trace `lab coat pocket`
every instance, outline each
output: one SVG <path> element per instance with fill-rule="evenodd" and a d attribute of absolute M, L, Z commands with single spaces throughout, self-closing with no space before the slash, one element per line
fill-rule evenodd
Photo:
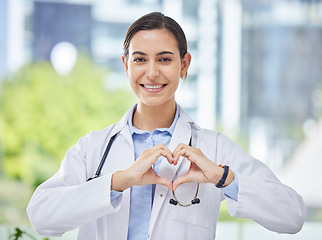
<path fill-rule="evenodd" d="M 207 209 L 207 205 L 209 207 L 208 199 L 204 196 L 205 187 L 204 184 L 200 184 L 199 188 L 198 197 L 200 199 L 200 203 L 198 204 L 191 205 L 187 207 L 183 207 L 178 205 L 174 208 L 173 215 L 173 220 L 184 223 L 190 224 L 193 226 L 197 226 L 205 228 L 209 228 L 211 224 L 211 209 Z M 185 203 L 190 202 L 194 197 L 196 193 L 198 183 L 185 183 L 180 185 L 175 192 L 176 197 L 178 201 Z"/>

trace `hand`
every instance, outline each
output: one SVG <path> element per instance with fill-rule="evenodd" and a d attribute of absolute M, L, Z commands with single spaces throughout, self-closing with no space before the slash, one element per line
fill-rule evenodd
<path fill-rule="evenodd" d="M 186 182 L 210 183 L 217 184 L 220 180 L 224 172 L 224 169 L 216 164 L 212 161 L 207 158 L 200 149 L 189 146 L 185 144 L 179 144 L 173 153 L 174 162 L 172 163 L 176 165 L 181 155 L 191 162 L 188 172 L 184 175 L 176 179 L 173 183 L 173 192 L 180 185 Z M 234 173 L 230 170 L 224 186 L 226 186 L 232 182 L 234 178 Z"/>
<path fill-rule="evenodd" d="M 165 186 L 172 190 L 172 184 L 169 180 L 159 176 L 153 171 L 152 165 L 157 161 L 160 156 L 162 156 L 166 158 L 170 164 L 174 163 L 172 152 L 163 144 L 159 144 L 151 148 L 143 151 L 137 159 L 128 169 L 114 173 L 112 179 L 111 190 L 122 191 L 133 186 L 140 186 L 150 184 L 160 184 Z"/>

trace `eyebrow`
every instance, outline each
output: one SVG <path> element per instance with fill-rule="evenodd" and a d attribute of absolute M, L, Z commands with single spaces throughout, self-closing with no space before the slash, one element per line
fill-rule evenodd
<path fill-rule="evenodd" d="M 174 55 L 174 53 L 170 51 L 162 51 L 156 54 L 157 56 L 161 55 L 168 54 Z M 143 52 L 139 51 L 136 51 L 131 54 L 134 55 L 136 54 L 146 56 L 147 54 Z"/>

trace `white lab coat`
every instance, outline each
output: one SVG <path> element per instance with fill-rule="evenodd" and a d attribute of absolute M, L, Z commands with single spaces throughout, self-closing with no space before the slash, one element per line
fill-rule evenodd
<path fill-rule="evenodd" d="M 207 157 L 216 163 L 229 165 L 238 176 L 239 190 L 237 202 L 224 196 L 223 192 L 212 184 L 200 184 L 198 196 L 201 203 L 186 208 L 168 204 L 173 193 L 163 186 L 157 184 L 156 188 L 149 229 L 149 239 L 159 240 L 164 239 L 170 240 L 215 239 L 216 225 L 221 201 L 226 198 L 229 212 L 232 216 L 252 219 L 266 228 L 279 233 L 295 233 L 301 229 L 306 215 L 306 210 L 301 197 L 291 188 L 282 184 L 264 164 L 245 153 L 240 147 L 218 132 L 202 129 L 196 125 L 186 113 L 180 108 L 180 115 L 170 143 L 169 148 L 172 152 L 180 142 L 188 144 L 192 133 L 192 146 L 200 148 Z M 124 191 L 118 207 L 114 208 L 111 203 L 110 192 L 111 176 L 116 171 L 128 168 L 134 161 L 134 154 L 133 143 L 127 123 L 129 110 L 121 121 L 100 131 L 92 132 L 80 139 L 78 143 L 68 150 L 59 170 L 56 174 L 37 188 L 28 205 L 27 212 L 31 222 L 37 232 L 43 235 L 52 236 L 60 236 L 67 231 L 79 228 L 78 240 L 118 240 L 127 239 L 130 199 L 130 188 Z M 182 158 L 176 166 L 170 165 L 164 158 L 159 169 L 159 175 L 171 180 L 184 174 L 189 169 L 189 161 Z M 89 182 L 85 181 L 94 175 L 109 139 L 114 133 L 118 133 L 105 163 L 100 177 Z M 178 200 L 184 202 L 193 199 L 196 188 L 196 183 L 186 183 L 179 187 L 176 192 Z"/>

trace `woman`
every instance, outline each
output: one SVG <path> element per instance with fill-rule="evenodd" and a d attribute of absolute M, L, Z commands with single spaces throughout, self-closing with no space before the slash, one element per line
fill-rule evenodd
<path fill-rule="evenodd" d="M 131 86 L 138 99 L 138 103 L 127 112 L 121 121 L 100 131 L 90 133 L 79 140 L 78 144 L 68 150 L 59 170 L 55 175 L 37 188 L 30 202 L 27 210 L 30 220 L 37 232 L 44 235 L 59 236 L 68 231 L 79 228 L 79 239 L 215 239 L 216 225 L 221 201 L 225 199 L 231 216 L 253 219 L 267 229 L 281 233 L 296 233 L 301 229 L 306 215 L 305 207 L 301 198 L 294 190 L 282 184 L 264 164 L 246 154 L 240 147 L 218 132 L 202 129 L 175 103 L 175 95 L 180 79 L 186 77 L 192 56 L 187 51 L 186 38 L 181 28 L 174 20 L 159 13 L 151 13 L 142 17 L 132 24 L 126 34 L 122 59 Z M 90 181 L 86 180 L 93 177 L 108 142 L 110 146 L 106 161 L 97 176 Z M 179 201 L 188 202 L 192 199 L 194 204 L 184 208 Z M 175 197 L 171 191 L 175 189 Z"/>

